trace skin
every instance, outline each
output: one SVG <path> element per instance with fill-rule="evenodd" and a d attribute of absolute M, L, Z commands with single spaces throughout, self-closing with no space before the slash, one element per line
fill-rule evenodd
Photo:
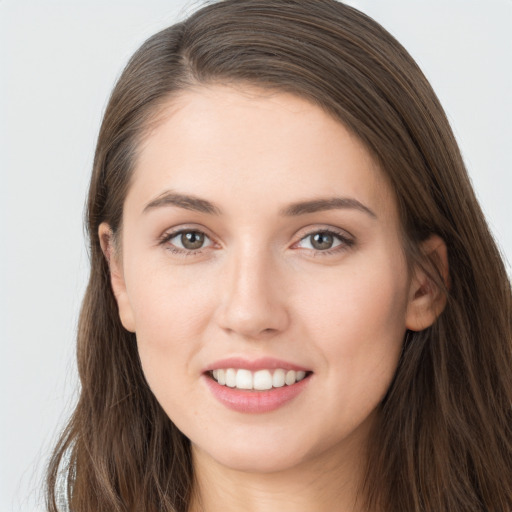
<path fill-rule="evenodd" d="M 171 419 L 191 441 L 197 483 L 190 510 L 307 511 L 356 511 L 360 505 L 356 498 L 365 456 L 365 444 L 378 407 L 394 376 L 406 329 L 419 330 L 431 325 L 443 306 L 419 268 L 410 275 L 404 253 L 396 202 L 388 182 L 363 145 L 343 125 L 312 104 L 293 95 L 217 85 L 188 90 L 164 107 L 160 120 L 141 145 L 133 180 L 125 202 L 121 242 L 114 246 L 108 224 L 100 226 L 100 236 L 111 267 L 113 287 L 124 327 L 136 334 L 143 369 L 153 392 Z M 252 360 L 270 356 L 307 368 L 312 372 L 305 390 L 281 408 L 261 415 L 229 410 L 212 395 L 205 383 L 204 369 L 216 360 L 236 356 Z M 351 199 L 341 207 L 294 215 L 282 214 L 293 203 L 334 197 Z M 213 202 L 218 212 L 196 211 L 161 199 L 169 191 Z M 206 233 L 204 246 L 195 252 L 185 248 L 176 230 Z M 333 249 L 316 249 L 310 235 L 333 230 Z M 443 245 L 435 238 L 426 242 L 424 251 L 443 253 Z"/>

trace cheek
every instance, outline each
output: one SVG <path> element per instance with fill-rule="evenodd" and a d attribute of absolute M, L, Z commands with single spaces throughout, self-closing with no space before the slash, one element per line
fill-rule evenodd
<path fill-rule="evenodd" d="M 137 343 L 142 366 L 150 387 L 157 393 L 159 400 L 165 400 L 171 397 L 162 396 L 166 389 L 172 389 L 172 382 L 179 379 L 183 382 L 183 375 L 189 376 L 198 369 L 190 366 L 195 354 L 201 349 L 201 334 L 208 322 L 210 307 L 209 296 L 203 283 L 194 275 L 187 271 L 170 272 L 168 268 L 153 266 L 151 272 L 145 271 L 145 267 L 141 265 L 140 270 L 129 283 L 129 293 L 135 318 Z"/>
<path fill-rule="evenodd" d="M 324 400 L 318 406 L 317 414 L 321 415 L 323 406 L 337 412 L 328 417 L 327 422 L 334 436 L 347 434 L 356 429 L 372 414 L 387 392 L 394 376 L 400 355 L 405 331 L 405 289 L 397 286 L 393 279 L 377 279 L 369 271 L 361 275 L 346 276 L 343 285 L 332 289 L 329 294 L 315 294 L 311 299 L 309 308 L 304 308 L 302 316 L 307 333 L 306 337 L 311 341 L 320 357 L 319 374 L 322 378 Z"/>
<path fill-rule="evenodd" d="M 333 371 L 337 378 L 344 379 L 352 384 L 358 382 L 362 390 L 365 384 L 383 379 L 384 384 L 391 379 L 394 373 L 400 352 L 405 331 L 408 289 L 405 264 L 394 265 L 387 257 L 344 273 L 340 271 L 339 276 L 327 278 L 323 282 L 317 280 L 314 287 L 303 286 L 312 290 L 310 296 L 302 301 L 300 316 L 303 320 L 309 339 L 313 340 L 322 352 L 325 366 Z"/>
<path fill-rule="evenodd" d="M 156 261 L 153 265 L 146 261 L 140 264 L 135 263 L 131 266 L 136 269 L 136 273 L 128 280 L 128 293 L 130 297 L 135 317 L 137 333 L 153 344 L 162 344 L 161 349 L 165 349 L 171 340 L 178 345 L 202 326 L 209 300 L 208 280 L 204 279 L 201 273 L 190 267 L 170 267 L 164 258 L 163 262 Z"/>

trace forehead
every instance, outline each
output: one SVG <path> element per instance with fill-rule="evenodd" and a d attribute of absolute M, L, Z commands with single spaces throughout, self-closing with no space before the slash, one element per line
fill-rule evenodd
<path fill-rule="evenodd" d="M 190 89 L 169 101 L 159 112 L 158 121 L 147 134 L 140 147 L 128 199 L 142 203 L 170 188 L 234 204 L 236 198 L 244 205 L 248 200 L 254 207 L 269 208 L 271 204 L 277 209 L 291 201 L 313 196 L 349 195 L 380 208 L 389 208 L 394 201 L 387 180 L 367 149 L 343 124 L 312 103 L 295 95 L 243 86 L 233 87 L 217 85 Z"/>

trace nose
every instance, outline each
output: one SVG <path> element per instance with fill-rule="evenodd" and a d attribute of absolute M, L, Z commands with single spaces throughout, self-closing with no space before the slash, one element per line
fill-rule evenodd
<path fill-rule="evenodd" d="M 277 264 L 269 253 L 263 250 L 255 252 L 247 250 L 240 254 L 235 254 L 228 258 L 221 276 L 222 284 L 221 300 L 217 312 L 217 323 L 225 331 L 231 334 L 235 334 L 245 339 L 257 340 L 270 338 L 287 329 L 289 322 L 289 313 L 286 306 L 284 284 Z"/>

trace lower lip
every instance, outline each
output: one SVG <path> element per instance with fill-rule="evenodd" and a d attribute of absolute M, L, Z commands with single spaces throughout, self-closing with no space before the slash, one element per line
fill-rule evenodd
<path fill-rule="evenodd" d="M 278 388 L 273 388 L 267 391 L 261 391 L 241 390 L 218 384 L 215 380 L 205 374 L 204 378 L 209 389 L 218 401 L 228 408 L 235 411 L 245 413 L 264 413 L 273 411 L 283 406 L 298 396 L 305 388 L 308 384 L 310 379 L 310 375 L 295 384 Z"/>

